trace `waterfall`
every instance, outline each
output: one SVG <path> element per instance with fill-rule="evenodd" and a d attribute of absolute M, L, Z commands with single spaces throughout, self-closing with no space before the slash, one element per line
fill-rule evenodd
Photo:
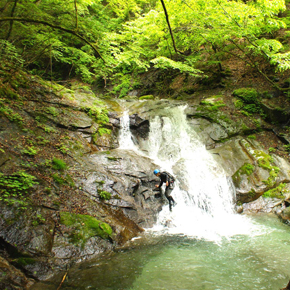
<path fill-rule="evenodd" d="M 182 234 L 217 241 L 223 237 L 229 237 L 239 234 L 250 234 L 252 226 L 250 222 L 244 217 L 235 213 L 234 208 L 235 192 L 231 178 L 227 177 L 223 169 L 206 149 L 204 144 L 199 140 L 199 136 L 188 123 L 184 112 L 185 106 L 177 106 L 173 107 L 168 107 L 157 111 L 155 116 L 150 119 L 150 131 L 147 143 L 139 150 L 143 149 L 154 162 L 160 166 L 159 169 L 172 173 L 176 178 L 176 186 L 172 193 L 173 197 L 177 203 L 172 212 L 169 211 L 168 205 L 164 206 L 158 217 L 158 222 L 152 231 L 161 232 L 166 232 L 174 234 Z M 123 144 L 129 140 L 131 144 L 125 143 L 130 147 L 135 146 L 130 138 L 125 131 L 120 137 L 125 139 L 119 141 Z M 128 122 L 129 118 L 125 113 L 122 122 Z M 124 125 L 122 130 L 126 130 L 126 125 Z"/>
<path fill-rule="evenodd" d="M 134 143 L 133 140 L 133 138 L 130 129 L 130 123 L 129 112 L 126 110 L 123 114 L 123 115 L 120 119 L 120 125 L 121 127 L 119 139 L 119 148 L 122 149 L 126 149 L 137 150 L 137 148 Z"/>

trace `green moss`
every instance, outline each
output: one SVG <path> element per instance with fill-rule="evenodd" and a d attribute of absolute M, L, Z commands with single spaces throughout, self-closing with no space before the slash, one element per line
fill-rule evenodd
<path fill-rule="evenodd" d="M 241 127 L 242 131 L 246 132 L 250 130 L 250 128 L 244 123 L 242 123 Z"/>
<path fill-rule="evenodd" d="M 276 152 L 276 149 L 272 147 L 269 147 L 268 151 L 270 152 L 268 153 L 272 153 Z"/>
<path fill-rule="evenodd" d="M 245 174 L 249 176 L 253 173 L 255 168 L 254 165 L 247 163 L 246 163 L 239 169 L 241 174 Z"/>
<path fill-rule="evenodd" d="M 251 139 L 256 139 L 256 136 L 254 135 L 250 135 L 246 138 Z"/>
<path fill-rule="evenodd" d="M 244 103 L 240 100 L 236 100 L 234 104 L 237 109 L 241 109 L 244 105 Z"/>
<path fill-rule="evenodd" d="M 264 197 L 279 198 L 284 198 L 284 194 L 286 190 L 285 189 L 286 184 L 284 183 L 282 183 L 280 184 L 276 187 L 267 191 L 263 194 Z"/>
<path fill-rule="evenodd" d="M 237 97 L 243 101 L 244 103 L 249 104 L 254 104 L 258 102 L 258 97 L 259 97 L 258 93 L 255 89 L 251 88 L 241 88 L 239 89 L 238 89 L 233 92 L 233 96 Z"/>
<path fill-rule="evenodd" d="M 46 111 L 49 115 L 50 114 L 55 117 L 57 117 L 59 114 L 58 108 L 57 110 L 55 107 L 48 107 L 47 109 L 46 107 Z"/>
<path fill-rule="evenodd" d="M 274 186 L 276 177 L 277 177 L 279 172 L 280 172 L 280 168 L 277 167 L 272 164 L 273 162 L 273 157 L 260 150 L 254 150 L 254 154 L 255 160 L 256 158 L 258 162 L 258 166 L 264 169 L 269 171 L 269 176 L 267 180 L 263 180 L 264 183 L 269 186 Z"/>
<path fill-rule="evenodd" d="M 20 264 L 18 265 L 24 266 L 31 265 L 36 263 L 35 259 L 28 257 L 21 257 L 17 259 L 16 258 L 16 263 Z"/>
<path fill-rule="evenodd" d="M 239 184 L 241 181 L 241 175 L 245 175 L 249 176 L 254 172 L 255 168 L 255 166 L 251 164 L 247 163 L 246 163 L 236 171 L 232 178 L 235 184 Z"/>
<path fill-rule="evenodd" d="M 104 134 L 110 135 L 112 131 L 112 130 L 105 128 L 100 127 L 98 130 L 98 134 L 101 136 L 106 135 Z"/>
<path fill-rule="evenodd" d="M 224 101 L 218 101 L 212 102 L 212 100 L 206 100 L 208 99 L 201 101 L 201 105 L 204 105 L 202 106 L 197 108 L 197 110 L 205 111 L 204 110 L 211 112 L 215 112 L 218 111 L 220 107 L 222 107 L 227 106 L 222 102 Z"/>
<path fill-rule="evenodd" d="M 56 173 L 52 175 L 52 177 L 56 183 L 60 184 L 61 185 L 67 182 L 66 181 L 66 180 L 58 174 Z"/>
<path fill-rule="evenodd" d="M 23 119 L 18 113 L 14 112 L 14 110 L 8 106 L 7 102 L 3 102 L 3 99 L 0 99 L 0 116 L 2 115 L 6 117 L 12 122 L 14 122 L 18 124 L 18 125 L 22 125 L 24 120 Z"/>
<path fill-rule="evenodd" d="M 2 87 L 1 89 L 0 87 L 0 96 L 6 98 L 14 100 L 17 100 L 19 98 L 18 94 L 14 92 L 11 88 L 6 87 Z"/>
<path fill-rule="evenodd" d="M 62 171 L 66 169 L 67 167 L 66 163 L 62 160 L 61 159 L 53 158 L 52 163 L 52 165 L 53 169 Z"/>
<path fill-rule="evenodd" d="M 111 193 L 108 192 L 103 190 L 98 190 L 99 195 L 101 199 L 109 200 L 111 197 Z"/>
<path fill-rule="evenodd" d="M 256 194 L 255 190 L 252 188 L 248 194 L 248 195 L 250 198 L 254 198 Z"/>
<path fill-rule="evenodd" d="M 54 181 L 60 185 L 62 185 L 66 184 L 70 186 L 71 187 L 75 187 L 74 181 L 70 175 L 68 174 L 61 176 L 61 175 L 57 173 L 53 173 L 55 174 L 52 174 L 52 179 L 53 177 Z"/>
<path fill-rule="evenodd" d="M 33 156 L 37 154 L 39 150 L 33 146 L 28 146 L 22 150 L 21 149 L 21 153 L 26 155 Z"/>
<path fill-rule="evenodd" d="M 113 161 L 117 161 L 118 159 L 118 158 L 110 156 L 108 156 L 107 159 Z"/>
<path fill-rule="evenodd" d="M 72 243 L 77 244 L 81 244 L 83 247 L 86 242 L 89 238 L 96 236 L 100 237 L 104 239 L 109 239 L 113 232 L 111 227 L 107 224 L 91 216 L 87 215 L 76 214 L 67 212 L 60 212 L 60 223 L 72 229 L 70 236 L 69 236 Z"/>
<path fill-rule="evenodd" d="M 101 180 L 97 180 L 95 181 L 98 185 L 102 185 L 105 184 L 105 181 Z"/>
<path fill-rule="evenodd" d="M 145 100 L 154 99 L 154 96 L 152 95 L 146 95 L 142 96 L 138 99 L 141 100 Z"/>
<path fill-rule="evenodd" d="M 240 112 L 244 115 L 248 117 L 252 116 L 252 114 L 246 111 L 242 110 Z"/>
<path fill-rule="evenodd" d="M 288 145 L 283 145 L 284 149 L 288 152 L 290 152 L 290 144 L 286 144 Z"/>

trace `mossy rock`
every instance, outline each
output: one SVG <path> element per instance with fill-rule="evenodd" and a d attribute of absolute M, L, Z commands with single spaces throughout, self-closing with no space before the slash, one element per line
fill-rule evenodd
<path fill-rule="evenodd" d="M 285 186 L 287 185 L 284 183 L 280 183 L 278 186 L 265 192 L 263 195 L 264 197 L 277 198 L 283 199 L 284 198 L 284 194 L 286 191 Z"/>
<path fill-rule="evenodd" d="M 259 95 L 257 91 L 253 88 L 241 88 L 239 89 L 238 89 L 233 92 L 233 96 L 234 96 L 242 100 L 244 103 L 249 104 L 255 104 L 259 103 Z"/>
<path fill-rule="evenodd" d="M 60 212 L 60 223 L 70 228 L 71 228 L 71 232 L 69 236 L 70 241 L 75 244 L 81 244 L 83 247 L 86 241 L 92 237 L 100 237 L 104 239 L 110 239 L 113 232 L 111 226 L 91 216 L 87 215 L 76 214 L 67 212 Z"/>
<path fill-rule="evenodd" d="M 154 99 L 154 96 L 152 95 L 145 95 L 140 97 L 139 96 L 139 100 L 150 100 Z"/>
<path fill-rule="evenodd" d="M 24 267 L 28 265 L 31 265 L 36 263 L 36 260 L 34 258 L 28 257 L 19 257 L 21 258 L 17 258 L 15 262 L 20 265 Z"/>
<path fill-rule="evenodd" d="M 249 163 L 246 163 L 238 169 L 232 177 L 233 179 L 234 184 L 237 186 L 239 185 L 242 179 L 242 177 L 240 176 L 245 175 L 250 176 L 254 171 L 255 170 L 255 166 Z"/>

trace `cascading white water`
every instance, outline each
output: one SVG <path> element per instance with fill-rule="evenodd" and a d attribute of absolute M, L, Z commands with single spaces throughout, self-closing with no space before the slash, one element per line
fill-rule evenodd
<path fill-rule="evenodd" d="M 121 127 L 119 139 L 119 148 L 122 149 L 126 149 L 137 150 L 137 148 L 134 143 L 133 140 L 132 135 L 130 131 L 130 120 L 128 111 L 125 111 L 120 119 L 120 125 Z"/>
<path fill-rule="evenodd" d="M 180 106 L 168 108 L 158 111 L 158 115 L 153 117 L 150 121 L 150 131 L 147 145 L 141 149 L 146 151 L 151 159 L 160 166 L 160 171 L 164 170 L 173 173 L 177 179 L 175 188 L 172 194 L 177 203 L 172 212 L 169 211 L 169 207 L 165 206 L 159 215 L 158 224 L 152 229 L 156 231 L 182 234 L 217 241 L 223 237 L 230 237 L 237 234 L 249 234 L 253 229 L 253 225 L 245 217 L 235 214 L 234 209 L 234 204 L 235 192 L 230 178 L 227 178 L 225 173 L 205 147 L 199 140 L 197 133 L 188 124 L 184 111 L 185 107 Z M 127 135 L 130 131 L 120 136 L 120 144 L 126 144 L 126 148 L 136 148 L 132 141 L 132 138 Z M 125 114 L 122 120 L 123 130 L 127 130 L 129 117 Z"/>

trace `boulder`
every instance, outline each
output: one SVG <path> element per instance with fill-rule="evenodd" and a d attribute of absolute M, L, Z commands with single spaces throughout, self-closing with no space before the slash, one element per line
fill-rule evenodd
<path fill-rule="evenodd" d="M 288 163 L 280 157 L 275 155 L 270 155 L 264 151 L 258 142 L 251 140 L 238 137 L 210 151 L 219 164 L 222 166 L 227 174 L 232 177 L 236 189 L 237 197 L 237 202 L 250 202 L 255 200 L 261 196 L 265 192 L 281 183 L 289 183 L 290 173 L 290 168 Z"/>

